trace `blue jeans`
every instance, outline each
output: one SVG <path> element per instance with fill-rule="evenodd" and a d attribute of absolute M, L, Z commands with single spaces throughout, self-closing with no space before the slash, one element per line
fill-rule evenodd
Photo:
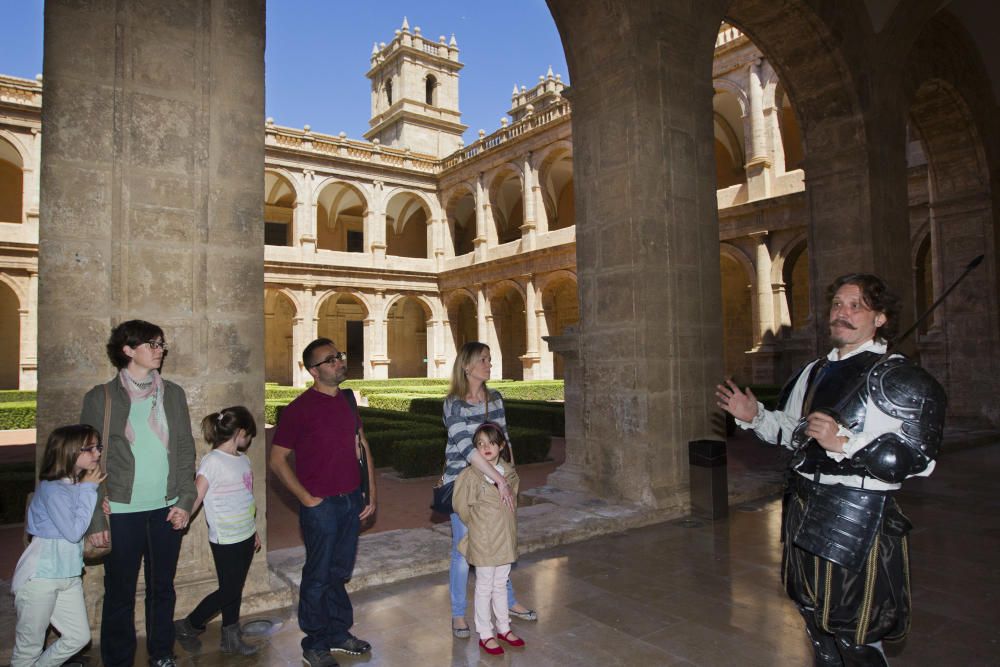
<path fill-rule="evenodd" d="M 147 651 L 151 660 L 172 656 L 175 636 L 173 621 L 176 598 L 174 583 L 182 536 L 166 519 L 168 508 L 130 513 L 113 513 L 108 517 L 114 547 L 105 558 L 104 594 L 100 643 L 103 664 L 109 667 L 132 667 L 136 650 L 135 604 L 139 566 L 144 565 L 145 587 L 146 641 Z"/>
<path fill-rule="evenodd" d="M 352 575 L 356 556 L 360 524 L 359 515 L 361 509 L 360 492 L 356 490 L 350 494 L 326 497 L 315 507 L 300 506 L 299 518 L 306 554 L 306 561 L 302 571 L 298 612 L 300 629 L 306 634 L 301 641 L 302 649 L 325 651 L 349 638 L 349 630 L 353 624 L 353 608 L 345 587 Z"/>
<path fill-rule="evenodd" d="M 450 514 L 452 533 L 452 542 L 449 580 L 452 617 L 465 616 L 467 603 L 467 585 L 470 566 L 463 555 L 458 550 L 458 544 L 467 532 L 467 528 L 457 513 Z M 507 586 L 508 608 L 513 607 L 517 604 L 515 598 L 511 581 L 508 577 Z"/>

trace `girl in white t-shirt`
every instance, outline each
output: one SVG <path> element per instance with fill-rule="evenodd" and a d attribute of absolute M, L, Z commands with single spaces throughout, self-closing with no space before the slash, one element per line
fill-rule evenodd
<path fill-rule="evenodd" d="M 188 616 L 175 622 L 176 635 L 181 640 L 192 640 L 204 631 L 208 620 L 221 611 L 223 623 L 221 645 L 222 653 L 249 655 L 256 653 L 260 647 L 243 642 L 239 621 L 242 592 L 254 553 L 260 549 L 261 544 L 255 523 L 256 509 L 253 494 L 253 474 L 248 457 L 244 454 L 256 433 L 255 419 L 244 406 L 234 406 L 206 416 L 201 423 L 203 436 L 213 449 L 202 458 L 196 477 L 197 497 L 192 509 L 192 514 L 204 503 L 210 545 L 217 572 L 219 589 L 204 598 Z"/>

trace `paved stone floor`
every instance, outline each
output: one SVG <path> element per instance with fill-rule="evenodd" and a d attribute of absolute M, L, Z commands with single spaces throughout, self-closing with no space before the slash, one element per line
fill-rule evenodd
<path fill-rule="evenodd" d="M 734 508 L 729 520 L 714 524 L 679 520 L 534 553 L 522 559 L 513 575 L 520 599 L 539 610 L 538 623 L 514 622 L 528 645 L 495 658 L 481 653 L 474 639 L 454 640 L 449 633 L 447 579 L 442 573 L 354 593 L 357 633 L 375 646 L 370 657 L 338 657 L 342 665 L 627 665 L 778 666 L 812 664 L 798 616 L 779 588 L 778 573 L 780 508 L 777 498 Z M 945 454 L 932 478 L 911 481 L 900 502 L 916 527 L 912 535 L 913 584 L 916 609 L 911 634 L 904 646 L 888 645 L 893 666 L 1000 665 L 1000 506 L 995 489 L 1000 473 L 1000 444 Z M 211 625 L 198 652 L 177 648 L 180 665 L 299 665 L 299 633 L 292 609 L 273 616 L 283 623 L 254 658 L 233 659 L 217 652 L 218 623 Z"/>

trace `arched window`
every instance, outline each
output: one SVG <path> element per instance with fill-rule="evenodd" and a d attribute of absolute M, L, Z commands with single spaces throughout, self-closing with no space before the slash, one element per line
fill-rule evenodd
<path fill-rule="evenodd" d="M 393 102 L 392 89 L 392 80 L 390 79 L 386 81 L 385 87 L 387 100 L 387 105 L 391 106 Z"/>
<path fill-rule="evenodd" d="M 425 82 L 425 103 L 432 106 L 435 105 L 435 90 L 437 85 L 436 78 L 432 75 L 427 75 Z"/>

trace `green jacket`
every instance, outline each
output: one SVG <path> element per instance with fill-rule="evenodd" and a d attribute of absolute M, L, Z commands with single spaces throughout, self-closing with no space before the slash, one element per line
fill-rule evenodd
<path fill-rule="evenodd" d="M 135 460 L 129 443 L 125 437 L 126 424 L 130 409 L 130 401 L 127 393 L 117 376 L 105 385 L 94 386 L 84 397 L 80 422 L 92 426 L 100 431 L 104 428 L 105 386 L 110 388 L 111 406 L 109 434 L 102 434 L 104 449 L 103 456 L 107 457 L 108 469 L 114 469 L 117 474 L 108 476 L 100 491 L 94 514 L 87 532 L 91 534 L 108 529 L 102 507 L 104 496 L 115 502 L 126 503 L 131 501 L 135 472 Z M 194 479 L 195 469 L 195 447 L 185 392 L 176 384 L 164 379 L 164 409 L 169 431 L 168 475 L 166 500 L 178 497 L 176 506 L 190 512 L 197 495 Z"/>

